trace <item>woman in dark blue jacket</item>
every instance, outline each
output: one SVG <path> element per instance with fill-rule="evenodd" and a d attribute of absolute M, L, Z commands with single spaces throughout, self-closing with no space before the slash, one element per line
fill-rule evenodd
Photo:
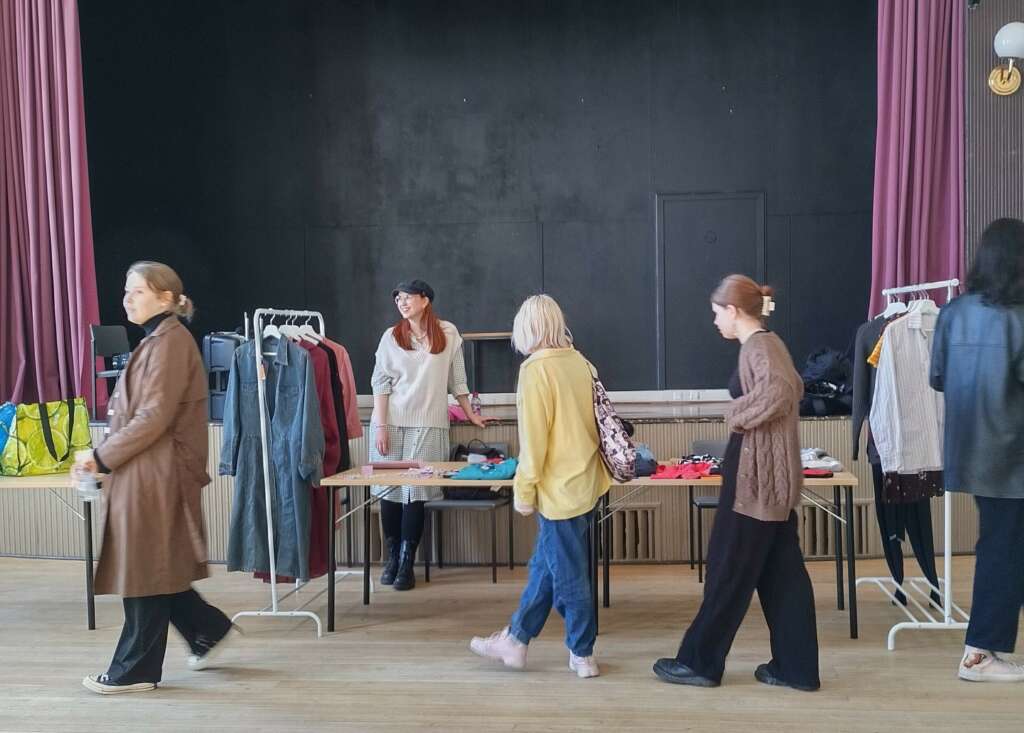
<path fill-rule="evenodd" d="M 1009 218 L 996 220 L 985 230 L 967 281 L 968 292 L 944 307 L 938 320 L 932 351 L 931 386 L 945 394 L 944 463 L 946 489 L 973 494 L 980 514 L 971 618 L 958 676 L 969 681 L 1024 682 L 1024 667 L 998 657 L 998 652 L 1014 652 L 1020 610 L 1024 602 L 1024 222 Z"/>

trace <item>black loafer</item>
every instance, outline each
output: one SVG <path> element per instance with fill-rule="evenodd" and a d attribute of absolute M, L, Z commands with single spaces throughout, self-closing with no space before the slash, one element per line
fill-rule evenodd
<path fill-rule="evenodd" d="M 769 664 L 761 664 L 756 669 L 754 675 L 757 680 L 764 684 L 774 686 L 788 687 L 796 690 L 808 692 L 816 691 L 820 688 L 820 684 L 811 686 L 792 683 L 786 681 L 774 675 L 769 668 Z"/>
<path fill-rule="evenodd" d="M 721 683 L 698 674 L 688 667 L 680 663 L 675 658 L 660 658 L 653 666 L 653 671 L 658 677 L 667 682 L 700 687 L 717 687 Z"/>

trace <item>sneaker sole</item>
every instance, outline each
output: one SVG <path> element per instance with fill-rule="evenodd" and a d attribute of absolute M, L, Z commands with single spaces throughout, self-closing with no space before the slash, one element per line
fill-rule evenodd
<path fill-rule="evenodd" d="M 579 678 L 584 679 L 588 678 L 592 678 L 600 676 L 600 671 L 592 674 L 588 672 L 583 672 L 570 663 L 568 667 L 569 671 L 576 673 Z"/>
<path fill-rule="evenodd" d="M 971 682 L 983 683 L 987 682 L 1000 683 L 1020 683 L 1024 682 L 1024 677 L 1015 675 L 1008 676 L 973 672 L 969 670 L 959 670 L 958 675 L 959 679 Z"/>
<path fill-rule="evenodd" d="M 116 686 L 102 684 L 87 677 L 82 680 L 83 687 L 93 692 L 104 695 L 109 695 L 148 691 L 155 690 L 158 686 L 154 683 L 138 683 L 130 685 L 120 685 Z"/>

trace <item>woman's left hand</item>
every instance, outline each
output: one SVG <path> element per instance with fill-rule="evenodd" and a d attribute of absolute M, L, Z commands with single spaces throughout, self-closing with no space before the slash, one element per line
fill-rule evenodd
<path fill-rule="evenodd" d="M 532 515 L 535 511 L 534 505 L 522 504 L 517 501 L 514 504 L 515 511 L 524 517 Z"/>
<path fill-rule="evenodd" d="M 485 428 L 488 422 L 496 420 L 498 418 L 487 417 L 470 412 L 467 417 L 470 423 L 479 428 Z"/>

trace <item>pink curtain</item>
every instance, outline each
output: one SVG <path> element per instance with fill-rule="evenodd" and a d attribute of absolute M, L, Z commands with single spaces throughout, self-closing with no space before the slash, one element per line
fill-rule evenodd
<path fill-rule="evenodd" d="M 882 288 L 963 276 L 964 262 L 964 85 L 965 4 L 963 0 L 878 0 L 877 128 L 873 209 L 871 314 L 878 314 L 883 308 Z"/>
<path fill-rule="evenodd" d="M 89 395 L 91 344 L 88 324 L 99 322 L 89 196 L 78 20 L 76 0 L 1 0 L 0 5 L 0 400 L 28 402 Z"/>

